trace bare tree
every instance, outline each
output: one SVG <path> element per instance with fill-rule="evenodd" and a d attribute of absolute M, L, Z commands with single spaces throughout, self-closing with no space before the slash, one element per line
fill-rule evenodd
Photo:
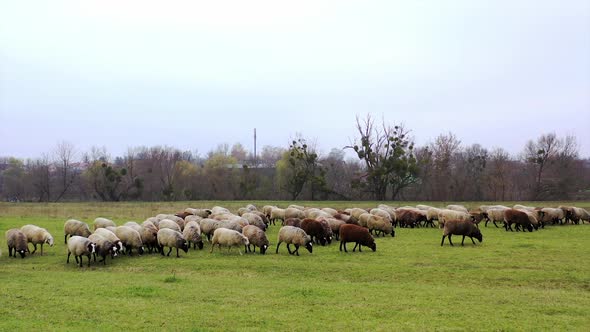
<path fill-rule="evenodd" d="M 509 183 L 508 182 L 510 162 L 509 154 L 501 148 L 496 148 L 490 153 L 488 172 L 488 187 L 491 191 L 493 200 L 498 200 L 505 201 Z"/>
<path fill-rule="evenodd" d="M 62 142 L 58 143 L 54 153 L 54 162 L 57 175 L 57 179 L 59 186 L 58 193 L 54 201 L 57 202 L 61 200 L 68 191 L 73 183 L 76 176 L 73 165 L 76 152 L 74 145 L 63 140 Z"/>
<path fill-rule="evenodd" d="M 453 180 L 452 164 L 453 158 L 459 150 L 461 142 L 453 133 L 449 132 L 448 134 L 441 134 L 436 138 L 434 143 L 431 143 L 430 146 L 433 156 L 435 175 L 434 181 L 436 194 L 434 198 L 437 200 L 447 200 L 451 198 L 449 194 L 452 190 L 452 178 Z"/>
<path fill-rule="evenodd" d="M 45 201 L 48 202 L 51 200 L 51 165 L 49 156 L 47 154 L 43 154 L 41 158 L 29 162 L 28 167 L 28 172 L 31 183 L 36 193 L 38 201 L 41 202 Z"/>

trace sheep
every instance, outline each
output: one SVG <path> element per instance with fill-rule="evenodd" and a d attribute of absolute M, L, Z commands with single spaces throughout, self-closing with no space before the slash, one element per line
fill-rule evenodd
<path fill-rule="evenodd" d="M 308 235 L 306 233 L 303 229 L 291 226 L 284 226 L 279 229 L 277 245 L 275 254 L 278 254 L 280 245 L 282 242 L 286 243 L 289 254 L 299 256 L 299 247 L 304 246 L 311 254 L 313 251 L 313 245 L 311 237 Z M 295 247 L 295 251 L 291 251 L 290 246 L 292 243 Z"/>
<path fill-rule="evenodd" d="M 320 223 L 324 229 L 324 231 L 327 236 L 327 240 L 328 244 L 331 244 L 334 234 L 328 221 L 326 217 L 321 217 L 316 221 L 320 222 Z"/>
<path fill-rule="evenodd" d="M 427 211 L 432 208 L 433 208 L 432 206 L 424 205 L 416 205 L 416 208 L 420 210 Z"/>
<path fill-rule="evenodd" d="M 141 256 L 144 252 L 144 249 L 140 234 L 132 228 L 125 226 L 120 226 L 115 229 L 115 234 L 122 242 L 128 255 L 132 255 L 132 251 L 135 247 Z"/>
<path fill-rule="evenodd" d="M 503 221 L 504 219 L 504 211 L 508 210 L 509 208 L 493 208 L 486 210 L 487 218 L 488 218 L 485 223 L 485 227 L 487 227 L 488 222 L 491 221 L 497 227 L 495 228 L 499 228 L 499 226 L 495 223 L 498 221 Z"/>
<path fill-rule="evenodd" d="M 67 243 L 67 239 L 68 235 L 73 236 L 71 235 L 76 235 L 84 237 L 88 237 L 91 233 L 88 224 L 85 223 L 81 221 L 73 219 L 72 219 L 65 221 L 64 228 L 64 232 L 65 234 L 64 239 L 64 243 Z"/>
<path fill-rule="evenodd" d="M 249 225 L 253 225 L 260 228 L 262 231 L 266 231 L 267 227 L 262 218 L 258 215 L 254 213 L 249 212 L 242 215 L 242 218 L 246 219 Z"/>
<path fill-rule="evenodd" d="M 305 215 L 304 211 L 296 208 L 291 207 L 284 210 L 284 219 L 293 218 L 305 219 Z"/>
<path fill-rule="evenodd" d="M 233 246 L 237 246 L 239 254 L 242 255 L 240 248 L 241 244 L 245 246 L 249 245 L 249 240 L 244 235 L 237 231 L 225 228 L 218 228 L 213 232 L 212 244 L 210 252 L 211 254 L 215 246 L 217 243 L 221 252 L 221 245 L 228 246 L 228 253 Z"/>
<path fill-rule="evenodd" d="M 511 225 L 516 224 L 517 231 L 521 231 L 520 230 L 521 225 L 524 231 L 525 226 L 531 233 L 533 230 L 533 226 L 529 218 L 528 214 L 522 211 L 515 209 L 508 209 L 504 211 L 504 226 L 506 230 L 510 229 L 510 231 L 513 231 Z"/>
<path fill-rule="evenodd" d="M 536 212 L 540 212 L 535 210 L 515 209 L 521 211 L 527 214 L 529 221 L 536 231 L 539 227 L 539 225 L 538 218 L 539 214 Z M 517 224 L 517 231 L 520 227 L 521 226 Z"/>
<path fill-rule="evenodd" d="M 142 243 L 147 247 L 150 254 L 153 250 L 153 249 L 158 247 L 157 238 L 157 234 L 158 230 L 152 223 L 148 223 L 144 222 L 147 226 L 140 225 L 135 222 L 126 222 L 123 226 L 131 227 L 139 233 L 141 237 Z"/>
<path fill-rule="evenodd" d="M 43 245 L 48 243 L 51 248 L 54 244 L 53 236 L 45 229 L 34 225 L 25 225 L 21 227 L 21 230 L 25 235 L 27 239 L 27 242 L 34 244 L 34 249 L 31 254 L 35 253 L 37 249 L 37 244 L 41 244 L 41 256 L 43 256 Z"/>
<path fill-rule="evenodd" d="M 282 222 L 282 226 L 292 226 L 300 228 L 302 220 L 298 218 L 290 218 L 285 220 Z"/>
<path fill-rule="evenodd" d="M 566 223 L 569 221 L 575 222 L 574 219 L 574 208 L 571 206 L 563 206 L 561 205 L 557 207 L 560 209 L 562 209 L 563 212 L 565 217 L 564 216 L 563 222 Z"/>
<path fill-rule="evenodd" d="M 332 208 L 322 208 L 321 210 L 326 213 L 330 214 L 330 216 L 334 217 L 337 213 L 338 215 L 338 211 Z"/>
<path fill-rule="evenodd" d="M 243 214 L 250 213 L 251 211 L 245 207 L 242 207 L 237 210 L 237 215 L 239 216 L 243 216 Z"/>
<path fill-rule="evenodd" d="M 305 217 L 311 219 L 328 218 L 332 217 L 332 215 L 324 211 L 317 209 L 311 209 L 307 211 L 306 211 L 305 215 L 307 216 Z"/>
<path fill-rule="evenodd" d="M 181 228 L 180 227 L 175 221 L 168 219 L 162 219 L 159 224 L 159 229 L 168 228 L 176 231 L 181 232 Z"/>
<path fill-rule="evenodd" d="M 278 220 L 284 221 L 285 219 L 285 209 L 277 208 L 275 207 L 274 209 L 273 207 L 270 213 L 269 220 L 274 226 L 276 222 Z"/>
<path fill-rule="evenodd" d="M 212 215 L 226 213 L 232 213 L 226 208 L 225 208 L 218 206 L 213 206 L 215 207 L 211 208 L 211 213 Z"/>
<path fill-rule="evenodd" d="M 384 236 L 389 233 L 392 237 L 395 237 L 395 231 L 391 222 L 385 219 L 378 216 L 372 216 L 374 217 L 368 219 L 367 222 L 367 229 L 368 227 L 370 233 L 374 231 L 376 236 L 377 236 L 379 231 Z"/>
<path fill-rule="evenodd" d="M 469 215 L 472 217 L 472 221 L 479 229 L 479 223 L 487 217 L 484 216 L 486 216 L 481 210 L 477 209 L 478 210 L 473 210 L 469 211 Z"/>
<path fill-rule="evenodd" d="M 432 207 L 426 211 L 427 216 L 426 217 L 427 221 L 425 221 L 433 227 L 434 225 L 434 220 L 439 221 L 439 215 L 441 211 L 441 209 Z"/>
<path fill-rule="evenodd" d="M 176 248 L 177 258 L 179 258 L 179 249 L 182 249 L 187 254 L 189 246 L 187 242 L 182 233 L 172 229 L 167 228 L 163 228 L 158 231 L 157 235 L 157 239 L 160 250 L 161 255 L 164 256 L 164 247 L 169 247 L 169 250 L 166 256 L 170 256 L 172 248 Z"/>
<path fill-rule="evenodd" d="M 329 224 L 332 231 L 336 238 L 336 240 L 339 240 L 339 230 L 342 225 L 346 223 L 345 222 L 339 219 L 333 218 L 326 218 L 326 220 Z"/>
<path fill-rule="evenodd" d="M 27 237 L 21 230 L 14 228 L 6 231 L 6 240 L 9 251 L 9 257 L 16 257 L 17 252 L 20 254 L 21 258 L 25 258 L 26 252 L 30 252 L 27 241 Z M 12 252 L 14 248 L 14 253 Z"/>
<path fill-rule="evenodd" d="M 188 241 L 189 247 L 190 249 L 190 245 L 192 242 L 193 246 L 193 250 L 194 249 L 198 246 L 199 249 L 203 249 L 203 243 L 201 235 L 201 231 L 200 227 L 198 223 L 194 221 L 191 221 L 187 222 L 183 231 L 183 235 L 186 240 Z"/>
<path fill-rule="evenodd" d="M 263 212 L 270 221 L 271 213 L 271 212 L 273 208 L 277 208 L 276 206 L 268 205 L 264 205 L 262 209 L 262 214 Z"/>
<path fill-rule="evenodd" d="M 462 205 L 448 205 L 446 208 L 446 209 L 451 210 L 458 211 L 462 212 L 467 213 L 469 212 L 467 208 Z"/>
<path fill-rule="evenodd" d="M 470 237 L 474 245 L 476 244 L 473 238 L 479 239 L 480 244 L 483 240 L 483 235 L 473 222 L 466 220 L 451 220 L 446 221 L 443 228 L 443 234 L 441 244 L 443 247 L 445 238 L 448 236 L 449 245 L 453 246 L 451 239 L 452 235 L 461 235 L 463 236 L 461 244 L 463 247 L 464 241 L 466 236 Z"/>
<path fill-rule="evenodd" d="M 342 251 L 343 247 L 345 252 L 348 252 L 346 247 L 346 243 L 351 242 L 355 242 L 355 247 L 354 245 L 353 252 L 354 252 L 358 246 L 360 252 L 362 252 L 362 245 L 366 246 L 372 249 L 374 253 L 376 250 L 376 244 L 374 241 L 374 239 L 366 228 L 357 225 L 351 224 L 345 224 L 340 227 L 339 239 L 340 237 L 340 245 L 339 250 Z"/>
<path fill-rule="evenodd" d="M 194 214 L 184 211 L 183 212 L 179 212 L 173 215 L 175 216 L 183 219 L 183 220 L 187 217 L 192 215 Z"/>
<path fill-rule="evenodd" d="M 383 218 L 392 224 L 393 224 L 393 221 L 390 214 L 386 210 L 378 208 L 374 208 L 369 211 L 370 214 L 382 217 Z"/>
<path fill-rule="evenodd" d="M 357 222 L 359 222 L 359 219 L 360 215 L 361 215 L 368 212 L 367 210 L 359 208 L 354 208 L 350 210 L 350 214 L 351 218 L 352 219 Z"/>
<path fill-rule="evenodd" d="M 251 213 L 256 215 L 259 216 L 265 225 L 266 229 L 268 229 L 268 227 L 270 224 L 268 217 L 263 213 L 259 211 L 252 211 Z"/>
<path fill-rule="evenodd" d="M 199 216 L 194 215 L 190 215 L 185 218 L 185 226 L 186 228 L 186 223 L 193 221 L 199 223 L 203 218 Z"/>
<path fill-rule="evenodd" d="M 185 211 L 186 212 L 196 216 L 198 216 L 202 218 L 205 218 L 210 217 L 208 216 L 212 214 L 212 211 L 209 209 L 202 209 L 186 208 Z"/>
<path fill-rule="evenodd" d="M 562 209 L 554 208 L 542 208 L 541 210 L 543 213 L 541 220 L 544 224 L 547 223 L 551 222 L 553 224 L 559 223 L 563 221 L 565 215 Z"/>
<path fill-rule="evenodd" d="M 69 264 L 70 255 L 74 254 L 77 265 L 79 257 L 79 263 L 81 268 L 83 265 L 83 261 L 82 256 L 84 255 L 88 257 L 88 266 L 90 266 L 91 255 L 96 252 L 96 244 L 92 242 L 92 241 L 85 237 L 75 235 L 71 236 L 67 243 L 68 253 L 67 260 L 67 264 Z"/>
<path fill-rule="evenodd" d="M 581 220 L 583 224 L 584 222 L 585 221 L 590 222 L 590 213 L 586 210 L 582 208 L 580 208 L 574 207 L 575 216 L 577 217 L 580 222 Z"/>
<path fill-rule="evenodd" d="M 305 209 L 305 207 L 298 205 L 292 204 L 288 206 L 288 208 L 292 208 L 297 209 L 301 211 L 304 211 Z"/>
<path fill-rule="evenodd" d="M 331 243 L 331 238 L 328 233 L 326 229 L 319 221 L 313 219 L 304 219 L 301 223 L 301 229 L 317 243 L 321 244 L 323 247 L 327 243 Z"/>
<path fill-rule="evenodd" d="M 112 226 L 116 227 L 116 225 L 112 220 L 105 218 L 99 217 L 94 220 L 94 224 L 93 225 L 95 231 L 98 228 L 104 228 L 108 226 Z"/>
<path fill-rule="evenodd" d="M 87 238 L 92 242 L 96 244 L 95 252 L 93 255 L 95 263 L 97 254 L 103 258 L 98 262 L 103 262 L 103 265 L 106 265 L 106 258 L 109 254 L 113 258 L 117 256 L 117 252 L 118 248 L 115 244 L 104 237 L 100 235 L 93 233 Z"/>
<path fill-rule="evenodd" d="M 403 210 L 398 210 L 397 221 L 398 222 L 400 227 L 409 227 L 413 228 L 418 225 L 421 221 L 425 221 L 426 220 L 426 216 L 416 211 L 412 210 L 401 209 Z"/>
<path fill-rule="evenodd" d="M 257 207 L 256 206 L 252 204 L 248 204 L 246 207 L 248 210 L 253 211 L 258 211 Z"/>
<path fill-rule="evenodd" d="M 473 221 L 474 217 L 467 212 L 460 211 L 456 210 L 445 209 L 441 209 L 439 213 L 439 218 L 438 222 L 442 229 L 442 227 L 447 220 L 458 220 Z"/>
<path fill-rule="evenodd" d="M 260 247 L 260 253 L 264 255 L 269 246 L 269 242 L 266 236 L 265 232 L 258 227 L 254 225 L 248 225 L 243 228 L 243 235 L 248 239 L 249 243 L 244 250 L 251 251 L 250 245 L 254 246 L 253 250 L 255 253 L 256 247 Z"/>
<path fill-rule="evenodd" d="M 215 231 L 218 221 L 213 219 L 208 218 L 204 218 L 206 219 L 201 220 L 200 225 L 201 229 L 201 233 L 206 235 L 208 241 L 210 241 L 211 236 L 212 236 L 214 231 Z"/>
<path fill-rule="evenodd" d="M 97 228 L 93 234 L 96 234 L 101 236 L 112 242 L 116 245 L 118 246 L 118 251 L 120 252 L 124 251 L 125 247 L 124 249 L 123 243 L 117 236 L 114 232 L 105 228 L 99 228 L 98 230 Z"/>

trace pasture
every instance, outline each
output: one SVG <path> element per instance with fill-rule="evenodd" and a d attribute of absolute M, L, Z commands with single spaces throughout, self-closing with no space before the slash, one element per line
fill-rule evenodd
<path fill-rule="evenodd" d="M 484 239 L 482 243 L 475 246 L 467 239 L 463 248 L 459 237 L 454 238 L 455 247 L 440 246 L 441 230 L 436 228 L 396 229 L 396 237 L 377 238 L 377 252 L 365 248 L 362 253 L 340 253 L 337 241 L 326 247 L 316 246 L 312 255 L 302 248 L 299 257 L 290 256 L 282 244 L 279 254 L 274 254 L 279 224 L 267 231 L 271 246 L 267 255 L 251 254 L 240 256 L 236 249 L 210 252 L 207 241 L 203 250 L 182 253 L 180 258 L 151 254 L 107 260 L 107 266 L 95 263 L 88 267 L 79 268 L 73 261 L 66 265 L 67 250 L 63 238 L 63 222 L 73 217 L 91 224 L 95 217 L 107 217 L 120 224 L 130 220 L 140 221 L 159 213 L 173 213 L 188 207 L 210 207 L 218 204 L 233 211 L 251 202 L 162 202 L 158 203 L 104 203 L 18 204 L 0 203 L 0 285 L 0 330 L 170 330 L 189 331 L 212 330 L 316 330 L 419 330 L 551 330 L 590 331 L 590 224 L 553 226 L 534 232 L 507 232 L 501 228 L 480 225 Z M 30 255 L 25 258 L 9 258 L 4 231 L 30 223 L 49 229 L 55 239 L 55 247 L 45 247 L 45 256 Z M 305 206 L 332 207 L 375 207 L 376 202 L 296 202 Z M 252 202 L 259 207 L 270 203 L 285 207 L 290 202 Z M 576 206 L 590 208 L 590 202 L 575 202 Z M 557 202 L 530 203 L 525 204 L 552 206 Z M 416 204 L 418 202 L 395 202 L 394 205 Z M 481 203 L 465 203 L 472 207 Z M 428 202 L 435 206 L 446 204 Z"/>

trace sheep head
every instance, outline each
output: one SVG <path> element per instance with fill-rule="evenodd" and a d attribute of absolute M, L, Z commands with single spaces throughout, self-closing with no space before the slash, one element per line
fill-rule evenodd
<path fill-rule="evenodd" d="M 481 243 L 483 240 L 483 236 L 480 230 L 476 228 L 476 229 L 472 231 L 471 236 L 472 237 L 476 238 Z"/>
<path fill-rule="evenodd" d="M 264 255 L 269 246 L 265 244 L 266 245 L 264 245 L 261 247 L 260 248 L 261 255 L 262 254 Z"/>
<path fill-rule="evenodd" d="M 311 240 L 310 238 L 308 241 L 307 240 L 305 246 L 307 250 L 311 253 L 313 252 L 313 244 Z"/>

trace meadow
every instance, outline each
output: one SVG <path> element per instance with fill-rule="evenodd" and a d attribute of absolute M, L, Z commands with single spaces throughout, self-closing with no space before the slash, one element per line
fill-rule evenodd
<path fill-rule="evenodd" d="M 366 249 L 361 253 L 339 253 L 337 242 L 325 247 L 315 246 L 313 255 L 301 248 L 301 257 L 289 256 L 284 245 L 276 255 L 275 246 L 279 225 L 271 227 L 267 234 L 272 244 L 267 255 L 251 254 L 240 256 L 236 249 L 209 252 L 210 246 L 206 242 L 203 250 L 182 253 L 180 258 L 149 254 L 107 260 L 107 265 L 97 264 L 81 268 L 72 261 L 66 265 L 67 250 L 63 238 L 63 222 L 71 217 L 90 223 L 98 216 L 109 218 L 120 224 L 130 220 L 140 221 L 159 213 L 174 213 L 189 207 L 224 206 L 234 211 L 250 202 L 201 202 L 13 204 L 0 202 L 0 286 L 0 330 L 158 330 L 192 331 L 223 330 L 255 331 L 264 330 L 282 331 L 287 330 L 406 331 L 445 330 L 528 331 L 549 330 L 590 331 L 590 224 L 553 226 L 532 233 L 508 232 L 501 228 L 479 226 L 485 239 L 475 246 L 467 239 L 463 248 L 455 236 L 455 246 L 440 246 L 441 230 L 436 228 L 396 229 L 396 237 L 377 238 L 377 252 Z M 45 247 L 45 256 L 37 254 L 24 258 L 9 258 L 4 231 L 30 223 L 47 228 L 55 237 L 55 247 Z M 296 202 L 301 205 L 324 207 L 375 207 L 377 202 Z M 285 207 L 290 202 L 253 202 L 259 207 L 270 203 Z M 524 204 L 552 206 L 560 202 L 528 203 Z M 576 206 L 590 208 L 590 202 L 575 202 Z M 418 202 L 389 203 L 398 206 Z M 473 207 L 481 203 L 464 203 Z M 448 204 L 428 202 L 435 206 Z"/>

